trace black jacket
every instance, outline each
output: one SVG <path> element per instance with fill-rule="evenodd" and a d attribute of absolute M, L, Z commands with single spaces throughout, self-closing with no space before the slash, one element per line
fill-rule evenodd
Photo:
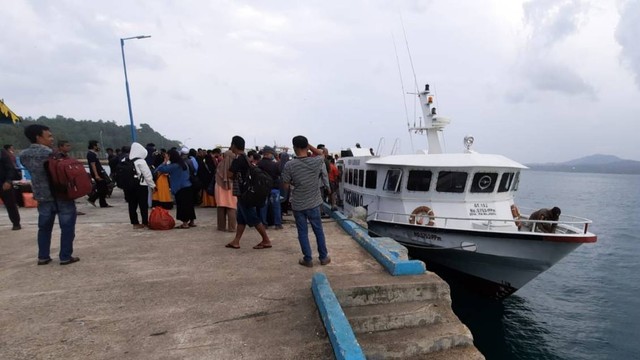
<path fill-rule="evenodd" d="M 0 184 L 9 181 L 20 180 L 21 178 L 19 171 L 14 164 L 8 151 L 2 148 L 0 155 Z"/>

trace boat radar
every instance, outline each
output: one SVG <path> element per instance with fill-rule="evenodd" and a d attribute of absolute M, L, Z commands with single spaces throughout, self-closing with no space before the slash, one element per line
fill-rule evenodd
<path fill-rule="evenodd" d="M 420 101 L 424 119 L 424 123 L 419 126 L 410 127 L 408 131 L 414 131 L 417 133 L 422 133 L 426 132 L 428 144 L 428 153 L 433 154 L 439 154 L 443 153 L 443 148 L 440 139 L 439 134 L 451 121 L 447 118 L 437 115 L 436 109 L 433 105 L 434 101 L 434 95 L 431 94 L 429 88 L 429 84 L 426 84 L 424 91 L 418 94 Z"/>

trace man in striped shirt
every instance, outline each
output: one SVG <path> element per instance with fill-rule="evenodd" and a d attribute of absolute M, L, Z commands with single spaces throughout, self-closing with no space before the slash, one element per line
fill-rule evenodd
<path fill-rule="evenodd" d="M 313 267 L 311 247 L 309 243 L 307 221 L 310 223 L 315 236 L 321 265 L 328 265 L 331 260 L 328 254 L 321 219 L 320 207 L 323 201 L 318 186 L 318 178 L 322 181 L 326 188 L 330 189 L 326 168 L 324 162 L 324 156 L 309 157 L 308 152 L 318 155 L 323 155 L 322 151 L 310 145 L 306 137 L 302 136 L 295 136 L 292 141 L 296 157 L 285 165 L 282 176 L 285 191 L 292 186 L 291 203 L 298 233 L 298 239 L 304 256 L 299 261 L 300 266 Z"/>

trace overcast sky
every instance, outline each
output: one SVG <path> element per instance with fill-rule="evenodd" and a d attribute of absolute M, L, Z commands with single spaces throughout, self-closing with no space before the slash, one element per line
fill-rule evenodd
<path fill-rule="evenodd" d="M 452 119 L 445 131 L 447 152 L 461 152 L 464 135 L 474 135 L 476 152 L 502 154 L 522 163 L 564 161 L 601 152 L 640 161 L 637 132 L 640 128 L 640 1 L 590 0 L 518 0 L 310 1 L 158 1 L 12 0 L 10 6 L 3 6 L 0 29 L 0 97 L 20 116 L 63 116 L 81 120 L 112 120 L 121 125 L 129 123 L 119 38 L 151 34 L 149 39 L 125 41 L 125 50 L 135 124 L 146 123 L 169 138 L 203 149 L 229 144 L 232 135 L 242 135 L 249 145 L 289 145 L 293 135 L 306 135 L 313 144 L 325 143 L 333 152 L 358 143 L 376 149 L 384 137 L 383 153 L 388 153 L 397 138 L 406 154 L 427 146 L 424 137 L 414 136 L 412 149 L 406 121 L 414 123 L 415 96 L 406 94 L 407 112 L 402 91 L 413 92 L 428 82 L 436 93 L 438 113 Z M 406 29 L 407 47 L 401 26 Z"/>

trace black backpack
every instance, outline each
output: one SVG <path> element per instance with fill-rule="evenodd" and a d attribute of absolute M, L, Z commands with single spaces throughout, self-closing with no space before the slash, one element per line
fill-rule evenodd
<path fill-rule="evenodd" d="M 127 156 L 121 161 L 117 164 L 115 176 L 116 186 L 124 190 L 131 190 L 140 184 L 140 178 L 137 173 L 134 162 L 140 158 L 129 159 Z"/>
<path fill-rule="evenodd" d="M 239 197 L 240 201 L 247 206 L 259 206 L 264 205 L 267 198 L 270 194 L 273 184 L 273 180 L 270 175 L 258 167 L 251 165 L 248 159 L 244 159 L 249 163 L 249 168 L 248 175 L 243 180 L 245 184 L 244 188 L 246 189 Z"/>

